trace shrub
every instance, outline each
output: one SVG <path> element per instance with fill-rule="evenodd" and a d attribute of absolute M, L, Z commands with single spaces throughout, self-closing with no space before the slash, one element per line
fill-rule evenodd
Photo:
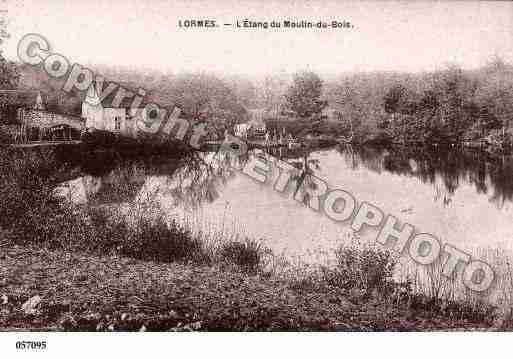
<path fill-rule="evenodd" d="M 262 246 L 262 243 L 254 240 L 246 239 L 244 242 L 232 241 L 222 244 L 219 250 L 219 256 L 221 260 L 238 266 L 247 272 L 256 272 L 261 269 L 264 254 L 270 250 Z"/>
<path fill-rule="evenodd" d="M 374 248 L 342 247 L 335 251 L 336 261 L 335 267 L 322 267 L 323 280 L 330 285 L 348 290 L 353 289 L 363 290 L 367 296 L 376 290 L 382 294 L 389 294 L 393 289 L 393 276 L 396 260 L 391 256 L 390 252 Z"/>
<path fill-rule="evenodd" d="M 58 177 L 59 171 L 64 170 L 55 158 L 52 151 L 48 153 L 2 149 L 0 156 L 0 196 L 2 200 L 0 204 L 0 230 L 10 233 L 9 239 L 17 243 L 31 243 L 67 249 L 78 248 L 103 252 L 110 251 L 118 251 L 122 254 L 137 258 L 169 262 L 179 260 L 204 262 L 209 259 L 200 239 L 194 239 L 191 233 L 174 222 L 167 226 L 162 217 L 155 220 L 138 219 L 136 224 L 128 223 L 125 219 L 113 216 L 107 211 L 100 209 L 80 209 L 56 197 L 54 191 L 55 185 L 59 182 Z"/>
<path fill-rule="evenodd" d="M 166 262 L 181 261 L 191 261 L 197 263 L 207 263 L 211 260 L 201 241 L 193 237 L 190 231 L 187 230 L 174 221 L 168 226 L 161 217 L 154 222 L 150 221 L 143 221 L 138 223 L 134 231 L 129 231 L 126 238 L 123 239 L 120 250 L 121 254 L 144 260 L 150 260 Z"/>
<path fill-rule="evenodd" d="M 33 242 L 50 241 L 57 232 L 55 226 L 62 228 L 69 216 L 68 208 L 53 196 L 53 189 L 59 169 L 52 154 L 42 151 L 38 153 L 30 151 L 20 151 L 8 149 L 2 149 L 0 156 L 0 196 L 2 200 L 0 204 L 0 227 L 11 232 L 13 240 L 17 242 Z"/>

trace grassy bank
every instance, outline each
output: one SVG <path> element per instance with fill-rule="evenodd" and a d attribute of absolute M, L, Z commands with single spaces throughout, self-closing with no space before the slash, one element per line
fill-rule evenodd
<path fill-rule="evenodd" d="M 447 312 L 437 312 L 425 305 L 419 308 L 392 305 L 377 298 L 366 300 L 351 297 L 341 288 L 324 284 L 318 287 L 294 286 L 292 282 L 278 278 L 265 278 L 213 265 L 194 265 L 179 263 L 163 263 L 136 260 L 122 256 L 110 255 L 95 255 L 57 250 L 48 250 L 32 246 L 4 246 L 0 260 L 2 278 L 1 289 L 8 301 L 0 306 L 0 325 L 3 330 L 25 329 L 102 331 L 107 330 L 286 330 L 369 330 L 485 329 L 491 324 L 488 319 L 472 319 L 456 316 L 450 317 Z M 37 295 L 42 298 L 34 313 L 26 313 L 19 309 L 26 300 Z"/>
<path fill-rule="evenodd" d="M 462 302 L 449 297 L 434 296 L 413 287 L 409 281 L 399 283 L 392 278 L 397 262 L 389 253 L 375 248 L 344 247 L 336 251 L 334 265 L 311 268 L 287 267 L 279 270 L 274 263 L 279 259 L 257 241 L 246 239 L 210 241 L 175 222 L 166 223 L 156 209 L 149 208 L 150 213 L 127 217 L 117 216 L 104 209 L 75 206 L 54 196 L 54 188 L 68 167 L 51 153 L 8 150 L 2 150 L 0 179 L 2 202 L 0 208 L 0 268 L 3 278 L 0 284 L 0 325 L 3 329 L 108 330 L 240 330 L 394 330 L 481 329 L 494 327 L 497 317 L 492 307 L 481 302 Z M 41 302 L 31 311 L 22 308 L 24 302 L 39 295 Z M 509 321 L 500 321 L 500 328 L 507 328 Z"/>

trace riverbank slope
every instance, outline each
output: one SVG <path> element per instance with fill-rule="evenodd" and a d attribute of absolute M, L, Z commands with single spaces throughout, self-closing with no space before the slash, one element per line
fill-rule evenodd
<path fill-rule="evenodd" d="M 278 278 L 269 278 L 228 270 L 219 266 L 199 266 L 176 263 L 158 263 L 111 255 L 99 256 L 86 253 L 49 250 L 32 246 L 3 245 L 0 257 L 0 291 L 3 301 L 0 305 L 0 330 L 46 330 L 115 331 L 218 330 L 237 331 L 284 330 L 395 331 L 450 330 L 485 330 L 494 324 L 488 320 L 453 317 L 434 309 L 414 308 L 403 305 L 395 306 L 379 298 L 361 299 L 351 298 L 343 289 L 327 286 L 320 290 Z M 41 301 L 31 312 L 22 310 L 24 302 L 39 295 Z"/>

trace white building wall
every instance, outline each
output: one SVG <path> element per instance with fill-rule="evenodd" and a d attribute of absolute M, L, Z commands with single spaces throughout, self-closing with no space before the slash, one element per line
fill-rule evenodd
<path fill-rule="evenodd" d="M 103 107 L 93 86 L 91 86 L 88 91 L 87 95 L 82 104 L 82 116 L 85 120 L 85 127 L 91 129 L 95 129 L 108 131 L 132 138 L 137 138 L 141 128 L 148 121 L 155 124 L 156 129 L 158 120 L 149 121 L 145 108 L 129 108 L 131 109 L 121 108 Z M 120 118 L 119 128 L 116 128 L 116 118 Z M 148 128 L 146 132 L 154 133 L 153 128 Z"/>
<path fill-rule="evenodd" d="M 85 128 L 92 128 L 101 130 L 105 130 L 105 125 L 103 121 L 103 107 L 95 90 L 94 86 L 90 86 L 90 87 L 82 105 L 82 118 L 86 119 Z"/>

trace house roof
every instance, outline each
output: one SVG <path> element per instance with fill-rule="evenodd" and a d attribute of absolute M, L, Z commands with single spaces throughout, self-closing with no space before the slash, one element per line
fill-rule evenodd
<path fill-rule="evenodd" d="M 137 91 L 130 88 L 122 84 L 121 87 L 117 87 L 110 93 L 101 101 L 103 108 L 131 108 L 134 98 L 137 93 Z M 121 88 L 125 89 L 127 96 L 122 98 L 121 102 L 115 106 L 114 103 L 117 95 Z M 147 96 L 143 96 L 143 102 L 139 106 L 139 108 L 145 107 L 150 101 L 148 101 Z M 92 83 L 94 84 L 94 88 L 97 94 L 99 94 L 98 87 L 97 83 Z M 104 92 L 107 88 L 108 84 L 104 82 L 103 87 Z M 88 90 L 87 97 L 90 93 Z"/>

